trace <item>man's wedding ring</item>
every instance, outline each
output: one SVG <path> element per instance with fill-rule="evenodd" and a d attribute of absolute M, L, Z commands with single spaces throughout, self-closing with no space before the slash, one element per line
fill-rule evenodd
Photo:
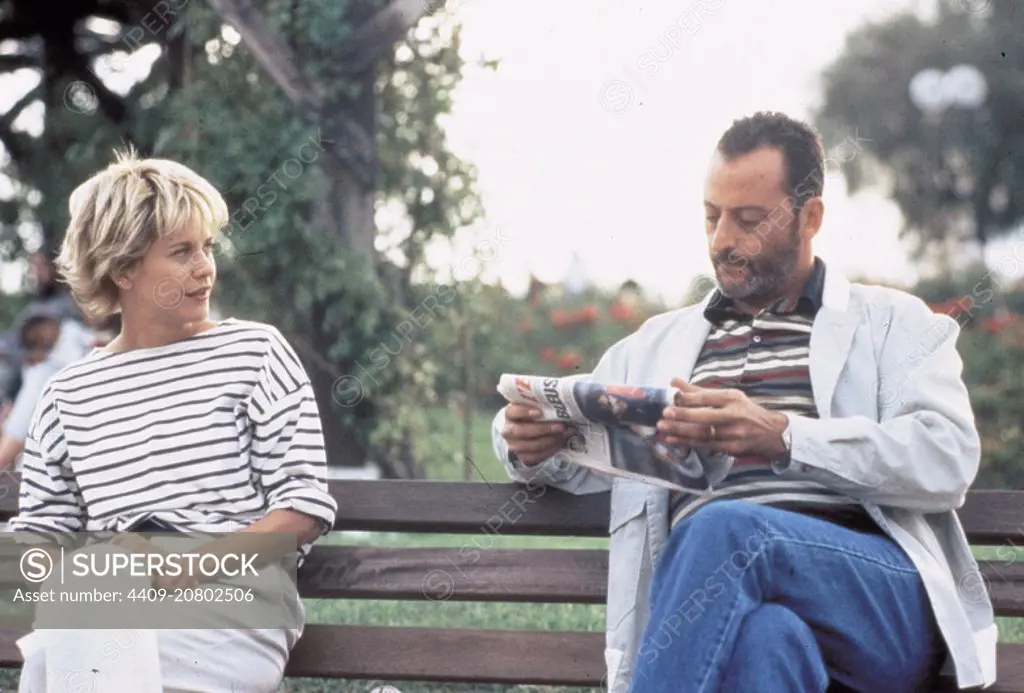
<path fill-rule="evenodd" d="M 709 426 L 709 435 L 710 439 L 714 440 L 716 437 L 716 428 L 713 424 Z"/>

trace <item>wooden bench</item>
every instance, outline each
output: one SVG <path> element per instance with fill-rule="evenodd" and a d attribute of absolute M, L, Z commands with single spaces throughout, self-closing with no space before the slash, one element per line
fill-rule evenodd
<path fill-rule="evenodd" d="M 377 680 L 552 685 L 601 687 L 605 673 L 603 632 L 516 631 L 496 629 L 449 629 L 309 624 L 288 665 L 288 676 Z M 603 604 L 606 596 L 607 554 L 605 550 L 561 549 L 494 549 L 462 552 L 446 548 L 384 548 L 317 545 L 300 574 L 300 593 L 306 597 L 341 599 L 430 600 Z M 455 533 L 484 537 L 495 534 L 589 537 L 607 537 L 608 494 L 578 497 L 550 489 L 543 492 L 514 484 L 454 483 L 418 481 L 333 481 L 330 488 L 339 505 L 336 529 L 376 532 Z M 1024 491 L 973 491 L 959 514 L 974 545 L 1014 545 L 1024 527 Z M 999 616 L 1024 617 L 1024 566 L 1002 562 L 981 564 Z M 1024 693 L 1024 643 L 999 645 L 999 683 L 987 690 L 997 693 Z M 21 661 L 15 641 L 22 633 L 0 630 L 0 667 L 20 667 Z M 16 491 L 0 497 L 0 516 L 8 517 L 16 506 Z"/>

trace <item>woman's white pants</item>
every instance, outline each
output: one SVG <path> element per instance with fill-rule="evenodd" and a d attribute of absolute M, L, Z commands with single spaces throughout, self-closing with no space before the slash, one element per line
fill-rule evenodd
<path fill-rule="evenodd" d="M 34 631 L 17 641 L 24 660 L 18 693 L 219 693 L 275 693 L 280 690 L 288 650 L 288 633 L 283 630 L 167 630 L 65 629 Z"/>

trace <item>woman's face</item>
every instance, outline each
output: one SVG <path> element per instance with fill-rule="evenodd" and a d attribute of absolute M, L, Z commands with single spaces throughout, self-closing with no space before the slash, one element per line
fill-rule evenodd
<path fill-rule="evenodd" d="M 167 323 L 193 323 L 208 320 L 209 300 L 216 278 L 216 269 L 214 255 L 214 240 L 210 232 L 199 224 L 191 228 L 159 238 L 154 242 L 142 260 L 127 275 L 131 285 L 124 293 L 125 302 L 158 312 L 157 321 Z"/>

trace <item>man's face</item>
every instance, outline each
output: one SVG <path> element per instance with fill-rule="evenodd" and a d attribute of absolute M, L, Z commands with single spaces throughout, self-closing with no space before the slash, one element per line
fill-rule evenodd
<path fill-rule="evenodd" d="M 721 291 L 732 299 L 751 302 L 771 300 L 789 281 L 797 264 L 803 241 L 800 231 L 800 224 L 788 199 L 783 155 L 778 149 L 764 147 L 728 161 L 716 152 L 705 186 L 705 224 L 710 256 Z"/>

